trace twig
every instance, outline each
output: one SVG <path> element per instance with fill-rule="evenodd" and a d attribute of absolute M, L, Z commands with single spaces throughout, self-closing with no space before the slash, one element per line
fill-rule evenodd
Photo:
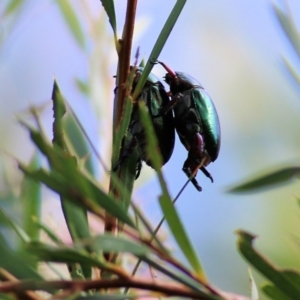
<path fill-rule="evenodd" d="M 42 298 L 38 296 L 35 292 L 28 290 L 26 290 L 21 292 L 19 291 L 13 291 L 11 292 L 15 293 L 17 298 L 21 300 L 42 300 Z M 19 283 L 20 281 L 10 273 L 6 270 L 2 268 L 0 268 L 0 279 L 5 281 L 9 281 L 6 283 Z"/>
<path fill-rule="evenodd" d="M 114 108 L 113 133 L 116 129 L 121 119 L 124 102 L 125 97 L 129 95 L 130 91 L 126 84 L 128 78 L 130 67 L 130 59 L 135 19 L 137 0 L 127 0 L 127 8 L 125 21 L 121 44 L 121 49 L 119 55 L 118 78 L 117 87 L 118 85 L 117 94 L 117 102 Z M 116 230 L 116 225 L 117 221 L 116 218 L 108 214 L 107 213 L 105 223 L 105 231 L 114 233 Z M 120 198 L 117 191 L 113 186 L 112 182 L 110 182 L 110 191 L 112 191 L 116 199 Z M 112 261 L 113 256 L 105 253 L 104 256 L 108 261 Z"/>
<path fill-rule="evenodd" d="M 158 292 L 168 296 L 177 296 L 202 300 L 211 300 L 215 298 L 200 291 L 198 292 L 192 291 L 181 285 L 177 284 L 171 284 L 166 282 L 160 283 L 147 280 L 136 279 L 132 278 L 127 280 L 121 279 L 93 280 L 77 280 L 39 281 L 29 280 L 17 282 L 5 282 L 0 285 L 0 292 L 5 293 L 23 293 L 29 290 L 41 290 L 51 292 L 60 289 L 66 289 L 76 291 L 86 291 L 91 289 L 114 288 L 118 288 L 127 287 Z"/>

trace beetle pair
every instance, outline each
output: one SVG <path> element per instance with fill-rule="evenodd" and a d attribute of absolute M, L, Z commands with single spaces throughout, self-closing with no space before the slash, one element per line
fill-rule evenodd
<path fill-rule="evenodd" d="M 151 73 L 138 99 L 144 101 L 148 108 L 157 137 L 164 165 L 169 160 L 172 154 L 174 146 L 174 127 L 182 143 L 188 151 L 188 156 L 183 165 L 183 170 L 189 178 L 199 169 L 208 177 L 213 181 L 212 177 L 205 167 L 211 162 L 215 161 L 218 157 L 220 146 L 220 126 L 217 112 L 211 99 L 199 82 L 185 73 L 179 72 L 174 72 L 162 62 L 158 61 L 152 63 L 159 63 L 166 69 L 167 73 L 165 77 L 165 81 L 170 87 L 171 101 L 161 82 Z M 114 170 L 116 170 L 127 157 L 129 157 L 135 146 L 140 152 L 140 159 L 137 166 L 141 166 L 141 160 L 145 161 L 149 166 L 152 166 L 145 153 L 145 134 L 139 119 L 137 107 L 134 107 L 132 115 L 129 130 L 132 136 L 129 146 L 125 148 L 118 164 Z M 133 83 L 133 91 L 144 68 L 138 68 Z M 198 191 L 202 190 L 194 176 L 191 181 Z M 136 179 L 139 175 L 140 167 L 137 169 Z M 174 112 L 174 119 L 172 112 Z"/>

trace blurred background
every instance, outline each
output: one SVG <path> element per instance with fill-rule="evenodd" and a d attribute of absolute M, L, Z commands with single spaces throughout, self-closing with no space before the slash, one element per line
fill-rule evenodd
<path fill-rule="evenodd" d="M 204 190 L 200 193 L 189 183 L 176 205 L 186 229 L 195 246 L 211 282 L 224 290 L 249 295 L 248 267 L 236 249 L 235 229 L 244 229 L 257 235 L 256 247 L 280 267 L 299 267 L 299 240 L 294 238 L 300 235 L 300 212 L 297 201 L 300 186 L 295 182 L 272 189 L 250 194 L 229 194 L 225 190 L 253 176 L 278 167 L 299 164 L 300 89 L 284 66 L 282 57 L 287 58 L 298 71 L 300 66 L 296 56 L 276 18 L 271 0 L 249 1 L 231 0 L 200 1 L 190 0 L 186 4 L 159 58 L 174 70 L 186 72 L 199 80 L 211 96 L 218 111 L 222 130 L 221 150 L 218 160 L 207 168 L 216 181 L 212 184 L 203 174 L 198 173 L 197 179 Z M 0 181 L 1 192 L 5 193 L 7 180 L 15 187 L 20 179 L 13 156 L 27 162 L 34 151 L 26 131 L 17 123 L 17 118 L 28 119 L 30 106 L 37 106 L 41 113 L 44 128 L 51 140 L 52 110 L 50 101 L 54 77 L 56 78 L 63 94 L 73 108 L 109 167 L 113 92 L 117 61 L 111 28 L 100 1 L 70 1 L 80 21 L 84 33 L 83 42 L 74 39 L 56 2 L 26 0 L 21 6 L 18 14 L 4 14 L 7 1 L 0 1 L 1 22 L 0 27 L 0 143 L 1 168 L 6 170 L 7 178 Z M 140 47 L 140 59 L 147 58 L 175 2 L 153 0 L 138 2 L 136 29 L 133 48 L 132 63 L 137 47 Z M 160 191 L 154 172 L 145 165 L 138 180 L 133 197 L 154 224 L 160 220 L 161 213 L 156 199 Z M 174 198 L 187 179 L 181 169 L 187 153 L 177 137 L 173 156 L 163 170 L 171 193 Z M 57 226 L 62 222 L 59 203 L 53 194 L 45 190 L 44 217 Z M 300 2 L 296 0 L 275 2 L 284 10 L 289 10 L 299 29 L 300 11 Z M 119 37 L 124 21 L 126 1 L 115 0 Z M 108 178 L 95 158 L 95 168 L 103 187 L 107 186 Z M 18 203 L 9 200 L 1 205 L 18 210 Z M 161 79 L 165 72 L 159 65 L 152 70 Z M 256 282 L 261 283 L 262 279 L 254 272 Z"/>

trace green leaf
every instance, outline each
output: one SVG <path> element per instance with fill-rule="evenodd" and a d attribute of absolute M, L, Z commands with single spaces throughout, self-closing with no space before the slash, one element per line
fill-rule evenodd
<path fill-rule="evenodd" d="M 114 186 L 114 189 L 118 191 L 120 195 L 120 201 L 124 207 L 127 212 L 131 201 L 131 196 L 136 175 L 136 167 L 139 155 L 138 151 L 134 149 L 131 156 L 120 166 L 120 169 L 115 172 L 112 172 L 111 177 L 112 182 Z M 126 136 L 127 131 L 130 123 L 132 111 L 133 106 L 131 97 L 126 97 L 122 114 L 121 119 L 113 137 L 113 141 L 112 158 L 111 162 L 113 170 L 117 166 L 120 155 L 121 146 L 123 140 L 123 147 L 129 143 L 131 138 L 132 138 L 130 134 Z M 133 70 L 132 70 L 129 77 L 129 81 L 133 79 Z M 116 176 L 117 171 L 119 172 L 119 176 Z M 132 82 L 127 84 L 131 85 Z"/>
<path fill-rule="evenodd" d="M 173 279 L 184 284 L 197 291 L 199 291 L 199 283 L 188 277 L 184 274 L 178 272 L 171 269 L 163 263 L 155 256 L 156 252 L 148 246 L 140 242 L 132 240 L 127 237 L 123 236 L 118 237 L 110 234 L 103 235 L 99 235 L 76 243 L 75 247 L 85 247 L 87 246 L 93 249 L 95 253 L 107 252 L 116 253 L 130 253 L 136 256 L 148 264 L 155 269 L 159 271 Z"/>
<path fill-rule="evenodd" d="M 133 299 L 137 299 L 137 296 L 135 295 L 131 295 L 107 294 L 101 294 L 99 293 L 97 294 L 85 296 L 80 296 L 75 299 L 76 300 L 122 300 Z"/>
<path fill-rule="evenodd" d="M 131 117 L 132 109 L 132 99 L 129 97 L 125 99 L 125 103 L 122 117 L 120 123 L 119 128 L 116 129 L 116 133 L 113 137 L 113 148 L 112 161 L 112 165 L 115 166 L 118 162 L 121 145 L 121 143 L 126 133 L 129 126 Z"/>
<path fill-rule="evenodd" d="M 292 76 L 298 84 L 300 87 L 300 76 L 298 72 L 297 72 L 293 66 L 288 60 L 283 57 L 283 61 L 285 66 L 288 71 Z"/>
<path fill-rule="evenodd" d="M 158 58 L 171 32 L 184 6 L 186 2 L 186 0 L 177 0 L 175 5 L 174 5 L 173 9 L 168 18 L 155 44 L 152 50 L 144 70 L 136 87 L 133 96 L 134 101 L 140 93 L 147 80 L 148 76 L 150 73 L 153 67 L 152 61 L 156 61 Z"/>
<path fill-rule="evenodd" d="M 67 160 L 70 162 L 70 165 L 75 165 L 76 161 L 68 149 L 67 144 L 64 137 L 63 118 L 66 112 L 65 102 L 56 81 L 54 83 L 52 95 L 53 105 L 54 118 L 53 125 L 53 147 L 57 147 L 63 151 L 65 155 L 65 164 Z M 87 211 L 83 207 L 79 207 L 74 203 L 70 202 L 61 195 L 60 196 L 62 208 L 67 225 L 73 241 L 75 241 L 78 239 L 85 238 L 90 236 L 89 227 L 87 217 Z M 84 274 L 86 278 L 91 278 L 91 269 L 85 269 L 82 267 Z M 81 132 L 77 131 L 78 135 L 82 137 Z M 49 158 L 50 164 L 52 168 L 54 167 Z M 73 128 L 75 128 L 75 122 L 73 122 Z M 83 145 L 84 144 L 84 140 L 82 136 Z M 78 151 L 79 146 L 77 146 Z"/>
<path fill-rule="evenodd" d="M 178 245 L 193 269 L 197 274 L 200 280 L 205 283 L 207 282 L 207 279 L 203 269 L 195 251 L 184 229 L 180 219 L 174 206 L 170 198 L 165 196 L 160 196 L 159 202 L 165 218 L 172 233 Z"/>
<path fill-rule="evenodd" d="M 61 241 L 59 237 L 46 225 L 42 223 L 37 220 L 34 220 L 39 228 L 43 230 L 53 242 L 57 244 L 61 244 Z"/>
<path fill-rule="evenodd" d="M 128 224 L 130 226 L 135 227 L 134 223 L 127 214 L 123 207 L 116 202 L 111 196 L 102 192 L 95 182 L 93 182 L 77 169 L 69 170 L 69 173 L 63 174 L 53 171 L 49 173 L 43 169 L 33 170 L 27 167 L 23 164 L 19 162 L 19 167 L 24 173 L 33 178 L 42 182 L 62 196 L 66 197 L 67 200 L 77 205 L 81 206 L 98 215 L 101 210 L 101 207 L 124 223 Z"/>
<path fill-rule="evenodd" d="M 99 235 L 79 242 L 75 245 L 80 245 L 87 246 L 93 249 L 96 253 L 107 252 L 111 252 L 116 253 L 123 252 L 130 253 L 137 256 L 146 256 L 154 252 L 147 246 L 141 243 L 132 240 L 127 237 L 121 236 L 116 236 L 109 234 L 105 234 L 103 235 Z"/>
<path fill-rule="evenodd" d="M 57 83 L 55 79 L 53 86 L 52 94 L 51 98 L 53 102 L 53 114 L 54 118 L 53 125 L 53 145 L 57 146 L 64 150 L 66 150 L 66 144 L 64 138 L 63 122 L 62 120 L 64 116 L 66 113 L 66 108 L 65 101 L 61 93 Z"/>
<path fill-rule="evenodd" d="M 141 101 L 140 100 L 139 105 L 140 119 L 145 130 L 146 136 L 146 148 L 147 154 L 149 157 L 152 165 L 155 170 L 156 170 L 158 177 L 159 182 L 164 196 L 170 198 L 166 182 L 165 181 L 163 175 L 161 171 L 162 163 L 162 159 L 161 154 L 159 150 L 158 143 L 156 136 L 146 105 Z"/>
<path fill-rule="evenodd" d="M 109 21 L 113 30 L 115 42 L 117 42 L 117 31 L 116 18 L 114 5 L 114 1 L 112 0 L 101 0 L 103 6 L 106 12 L 109 19 Z"/>
<path fill-rule="evenodd" d="M 135 149 L 130 157 L 126 160 L 122 166 L 122 170 L 121 172 L 119 182 L 122 184 L 116 184 L 116 180 L 115 180 L 117 176 L 113 176 L 112 180 L 114 184 L 114 185 L 118 190 L 120 193 L 120 197 L 122 205 L 126 212 L 127 211 L 128 211 L 131 201 L 131 197 L 135 180 L 136 174 L 136 166 L 139 155 L 138 151 Z M 111 174 L 114 175 L 116 174 Z"/>
<path fill-rule="evenodd" d="M 150 236 L 149 242 L 153 243 L 151 242 L 154 240 L 160 248 L 161 250 L 167 254 L 169 254 L 169 252 L 162 242 L 159 239 L 156 235 L 156 234 L 155 230 L 153 230 L 151 225 L 144 215 L 143 214 L 141 210 L 132 202 L 131 204 L 132 208 L 140 221 L 141 221 L 145 228 L 149 233 L 151 237 Z"/>
<path fill-rule="evenodd" d="M 290 180 L 300 175 L 300 167 L 287 167 L 265 174 L 256 176 L 252 179 L 247 180 L 246 182 L 235 186 L 235 187 L 229 189 L 228 192 L 232 193 L 249 192 L 254 192 L 260 189 L 267 189 L 277 185 L 285 183 Z"/>
<path fill-rule="evenodd" d="M 139 103 L 139 107 L 140 119 L 145 130 L 146 136 L 146 146 L 147 154 L 149 157 L 152 165 L 155 170 L 158 171 L 161 169 L 162 165 L 162 159 L 161 154 L 159 150 L 158 143 L 154 129 L 145 103 L 141 101 Z"/>
<path fill-rule="evenodd" d="M 77 87 L 84 95 L 88 95 L 90 88 L 89 83 L 86 81 L 82 80 L 78 78 L 75 78 L 75 83 Z"/>
<path fill-rule="evenodd" d="M 263 275 L 268 279 L 284 294 L 292 299 L 300 299 L 300 274 L 295 271 L 290 270 L 286 270 L 280 269 L 275 266 L 265 258 L 253 248 L 252 243 L 255 237 L 255 236 L 245 231 L 239 230 L 237 232 L 238 238 L 237 243 L 238 249 L 244 258 L 250 263 Z"/>
<path fill-rule="evenodd" d="M 80 251 L 70 247 L 62 246 L 52 246 L 39 242 L 34 241 L 27 244 L 27 251 L 31 254 L 37 256 L 39 260 L 47 262 L 68 263 L 79 263 L 82 265 L 92 267 L 107 268 L 108 264 L 104 260 L 100 260 L 99 257 L 92 257 L 86 250 Z"/>
<path fill-rule="evenodd" d="M 73 9 L 69 1 L 70 0 L 66 0 L 60 1 L 62 0 L 57 0 L 56 2 L 64 18 L 64 19 L 68 26 L 75 39 L 80 47 L 83 49 L 85 48 L 85 37 L 83 32 L 79 21 L 74 10 Z"/>
<path fill-rule="evenodd" d="M 23 219 L 24 224 L 23 228 L 28 235 L 30 239 L 37 240 L 39 239 L 39 229 L 36 224 L 34 220 L 40 220 L 41 210 L 41 187 L 40 182 L 25 177 L 22 183 L 21 194 L 21 199 L 22 203 L 24 220 Z M 37 153 L 35 153 L 30 163 L 29 168 L 38 168 L 40 165 L 39 157 Z"/>
<path fill-rule="evenodd" d="M 131 196 L 136 175 L 136 167 L 139 155 L 138 150 L 134 149 L 131 156 L 120 166 L 120 171 L 112 172 L 111 179 L 115 189 L 120 193 L 120 199 L 123 206 L 126 211 L 127 211 L 130 205 L 131 200 Z M 130 135 L 126 136 L 127 129 L 128 129 L 131 117 L 132 109 L 132 99 L 129 97 L 125 99 L 125 105 L 119 127 L 116 131 L 116 133 L 113 137 L 113 143 L 112 164 L 113 168 L 118 164 L 118 160 L 120 156 L 120 151 L 123 138 L 124 140 L 124 145 L 127 145 L 128 141 L 131 137 Z M 117 172 L 120 172 L 118 179 Z"/>
<path fill-rule="evenodd" d="M 299 57 L 300 57 L 300 35 L 297 29 L 297 27 L 291 15 L 292 14 L 286 13 L 273 3 L 273 8 L 276 16 L 282 28 L 286 34 Z"/>
<path fill-rule="evenodd" d="M 1 293 L 0 294 L 0 299 L 3 300 L 15 300 L 16 298 L 14 296 Z"/>
<path fill-rule="evenodd" d="M 18 11 L 24 2 L 23 0 L 12 0 L 10 1 L 9 1 L 4 10 L 4 15 L 7 16 L 14 13 Z"/>
<path fill-rule="evenodd" d="M 263 292 L 273 300 L 293 300 L 293 299 L 284 294 L 282 291 L 272 284 L 264 284 L 261 288 Z"/>
<path fill-rule="evenodd" d="M 101 206 L 110 214 L 116 217 L 122 222 L 134 227 L 134 222 L 129 217 L 126 211 L 119 203 L 116 203 L 115 199 L 110 195 L 105 194 L 94 180 L 85 173 L 78 169 L 76 165 L 76 159 L 71 160 L 61 148 L 53 148 L 45 139 L 43 135 L 24 123 L 23 124 L 29 131 L 32 140 L 43 154 L 47 157 L 53 170 L 50 173 L 42 169 L 34 170 L 19 162 L 19 166 L 22 171 L 35 179 L 42 182 L 68 200 L 98 215 L 101 213 Z"/>
<path fill-rule="evenodd" d="M 81 130 L 80 125 L 77 124 L 77 116 L 76 119 L 69 113 L 64 117 L 64 125 L 66 137 L 66 140 L 69 141 L 76 155 L 76 157 L 85 159 L 84 167 L 90 175 L 94 176 L 95 172 L 92 158 L 90 154 L 90 147 L 89 147 L 83 132 Z"/>
<path fill-rule="evenodd" d="M 21 226 L 20 226 L 15 222 L 14 222 L 12 218 L 7 215 L 4 210 L 0 208 L 0 218 L 1 224 L 7 224 L 10 228 L 11 226 L 12 230 L 16 233 L 23 243 L 28 243 L 26 242 L 30 241 L 30 237 L 28 235 Z"/>
<path fill-rule="evenodd" d="M 162 160 L 160 155 L 156 137 L 149 115 L 143 103 L 139 103 L 141 116 L 140 118 L 144 127 L 146 135 L 146 142 L 147 154 L 148 154 L 152 164 L 157 172 L 158 177 L 161 187 L 162 191 L 162 195 L 160 197 L 160 203 L 164 216 L 177 243 L 186 257 L 190 264 L 197 274 L 199 278 L 203 283 L 207 281 L 204 271 L 193 247 L 187 235 L 186 234 L 178 215 L 173 205 L 167 186 L 160 169 L 162 164 Z"/>
<path fill-rule="evenodd" d="M 6 270 L 14 276 L 20 280 L 25 279 L 34 279 L 39 280 L 43 279 L 35 270 L 31 265 L 35 263 L 30 256 L 26 256 L 21 252 L 17 252 L 7 246 L 6 242 L 0 232 L 0 267 Z"/>

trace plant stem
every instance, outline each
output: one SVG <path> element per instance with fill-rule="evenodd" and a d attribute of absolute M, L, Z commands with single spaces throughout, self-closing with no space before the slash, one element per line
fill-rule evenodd
<path fill-rule="evenodd" d="M 117 99 L 114 108 L 114 114 L 113 131 L 115 136 L 116 131 L 121 120 L 125 97 L 129 95 L 130 91 L 126 84 L 128 78 L 130 67 L 130 62 L 132 43 L 136 12 L 137 0 L 127 0 L 127 6 L 126 15 L 122 38 L 121 44 L 121 48 L 119 54 L 119 64 L 118 69 L 116 99 Z M 107 214 L 105 224 L 105 231 L 115 233 L 117 226 L 116 228 L 117 219 Z M 111 180 L 110 185 L 110 190 L 114 195 L 117 200 L 119 197 L 119 193 L 114 187 Z M 105 258 L 109 261 L 112 259 L 110 254 L 105 254 Z M 119 176 L 120 178 L 120 171 Z"/>
<path fill-rule="evenodd" d="M 221 299 L 211 295 L 206 295 L 203 291 L 196 292 L 189 289 L 180 284 L 173 284 L 165 282 L 156 282 L 152 280 L 145 280 L 131 278 L 127 280 L 123 279 L 112 279 L 90 280 L 69 280 L 47 281 L 38 281 L 30 280 L 18 282 L 3 282 L 0 287 L 0 292 L 5 293 L 15 292 L 20 293 L 30 290 L 42 290 L 50 292 L 59 289 L 78 291 L 86 291 L 91 289 L 114 288 L 129 287 L 158 292 L 168 296 L 174 296 L 197 299 L 200 300 L 206 300 Z"/>

